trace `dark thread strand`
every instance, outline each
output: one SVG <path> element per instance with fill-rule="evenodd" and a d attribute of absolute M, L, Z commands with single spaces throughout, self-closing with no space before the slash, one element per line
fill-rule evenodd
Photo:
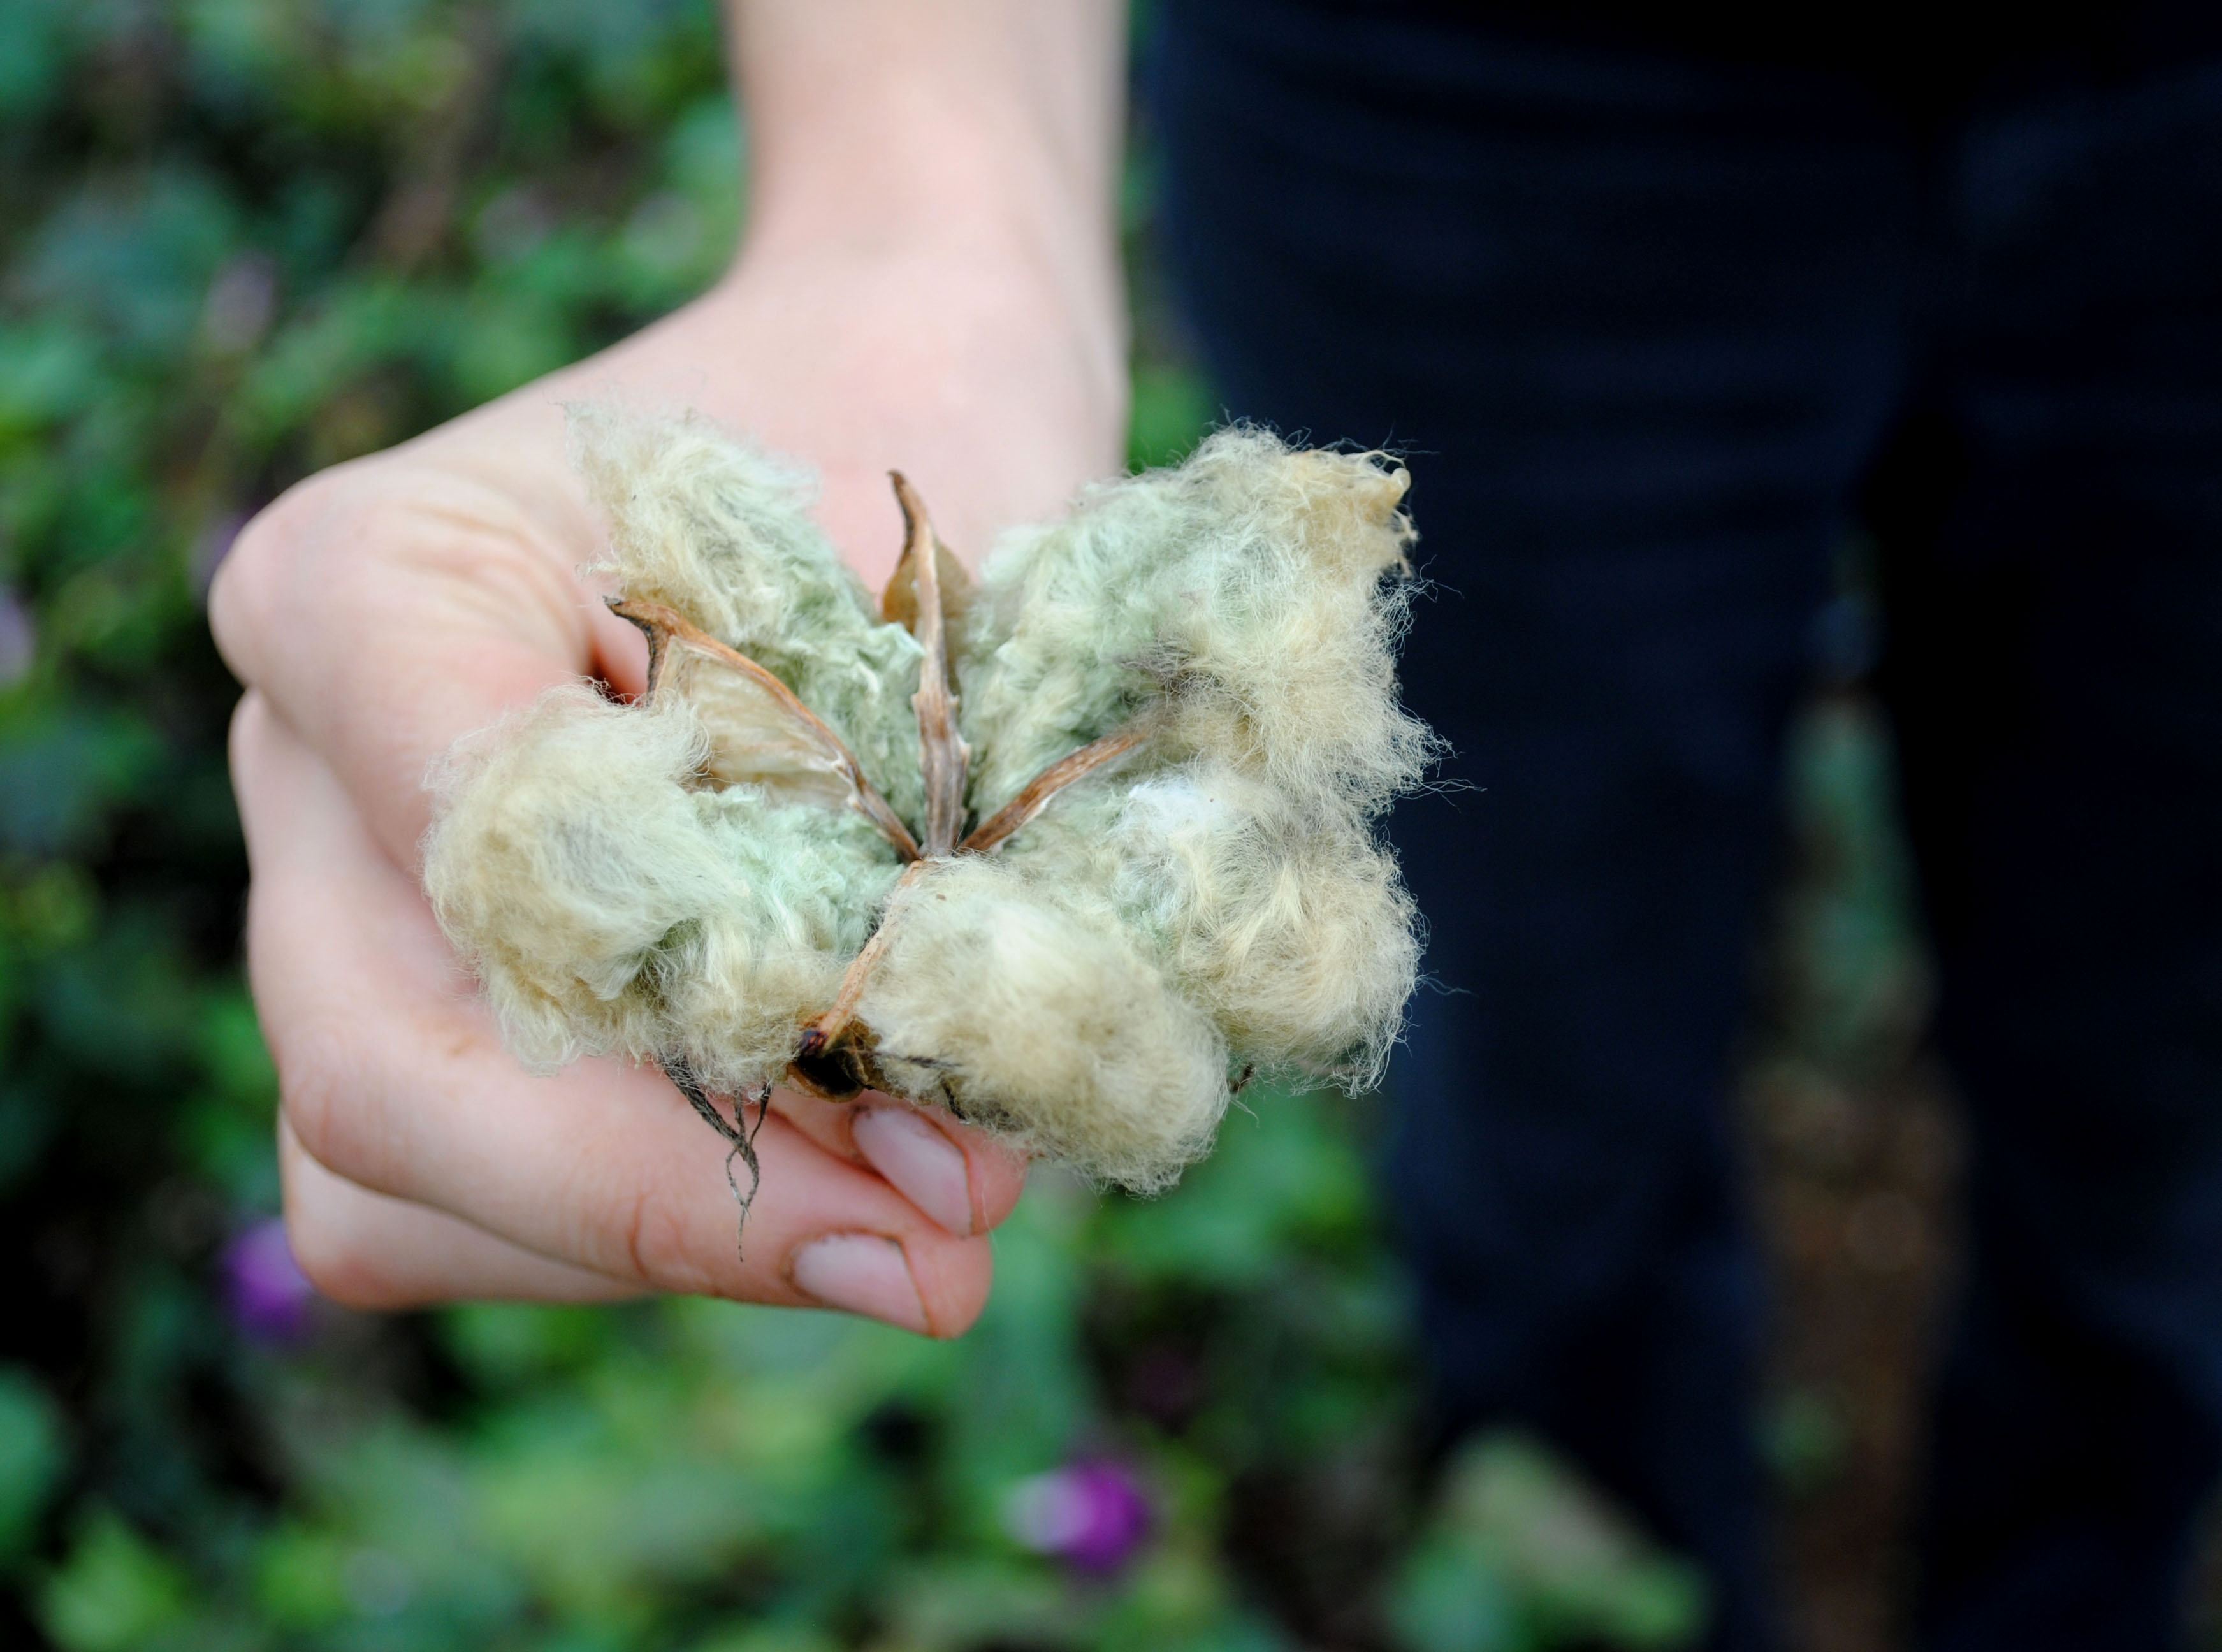
<path fill-rule="evenodd" d="M 756 1117 L 753 1127 L 747 1122 L 747 1102 L 736 1099 L 734 1121 L 728 1123 L 687 1063 L 677 1059 L 663 1065 L 667 1076 L 695 1110 L 730 1146 L 725 1162 L 725 1177 L 737 1203 L 736 1256 L 745 1260 L 744 1242 L 746 1217 L 761 1185 L 762 1170 L 755 1143 L 768 1117 L 772 1085 L 767 1082 L 756 1101 Z M 737 1156 L 750 1171 L 750 1187 L 744 1195 L 731 1166 Z"/>

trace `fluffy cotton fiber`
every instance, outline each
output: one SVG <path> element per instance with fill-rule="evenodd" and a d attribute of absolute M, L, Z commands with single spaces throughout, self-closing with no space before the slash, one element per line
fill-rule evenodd
<path fill-rule="evenodd" d="M 680 1059 L 724 1090 L 747 1089 L 792 1056 L 796 1027 L 832 998 L 845 963 L 863 945 L 898 870 L 894 854 L 865 820 L 807 807 L 780 807 L 750 788 L 708 792 L 691 785 L 706 754 L 703 730 L 683 699 L 651 709 L 621 707 L 579 684 L 552 690 L 533 707 L 457 749 L 435 782 L 443 804 L 426 848 L 426 885 L 443 926 L 474 959 L 512 1051 L 532 1070 L 549 1071 L 582 1055 L 620 1052 L 641 1058 Z"/>
<path fill-rule="evenodd" d="M 1228 1046 L 1206 1012 L 1181 997 L 1108 903 L 1073 890 L 1057 899 L 1001 859 L 966 856 L 935 875 L 921 890 L 861 1002 L 862 1018 L 878 1035 L 881 1067 L 931 1099 L 946 1081 L 963 1115 L 1030 1148 L 1130 1187 L 1153 1189 L 1206 1149 L 1227 1097 Z"/>
<path fill-rule="evenodd" d="M 1405 474 L 1372 455 L 1296 451 L 1259 431 L 1217 434 L 1185 465 L 1090 488 L 1064 522 L 1011 534 L 989 558 L 955 645 L 959 726 L 972 751 L 967 813 L 976 824 L 1076 747 L 1133 728 L 1137 747 L 1066 788 L 998 849 L 940 858 L 906 884 L 856 1002 L 856 1030 L 882 1083 L 1107 1180 L 1154 1190 L 1206 1149 L 1233 1085 L 1249 1070 L 1290 1070 L 1357 1087 L 1376 1080 L 1415 979 L 1414 914 L 1374 823 L 1429 760 L 1431 737 L 1396 703 L 1392 651 L 1404 617 Z M 887 909 L 901 858 L 864 815 L 706 779 L 712 729 L 680 694 L 630 707 L 572 686 L 462 744 L 443 771 L 425 879 L 443 925 L 477 968 L 516 1053 L 543 1070 L 591 1052 L 684 1065 L 715 1089 L 746 1094 L 781 1077 Z M 593 410 L 573 414 L 579 462 L 612 527 L 607 568 L 631 597 L 662 604 L 768 669 L 844 741 L 870 782 L 922 839 L 920 738 L 911 707 L 924 656 L 907 627 L 888 622 L 808 519 L 808 482 L 694 415 L 643 420 Z"/>

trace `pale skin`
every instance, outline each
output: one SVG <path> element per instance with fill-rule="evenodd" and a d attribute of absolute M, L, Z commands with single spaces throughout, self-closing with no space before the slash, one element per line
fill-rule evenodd
<path fill-rule="evenodd" d="M 478 1297 L 581 1302 L 656 1290 L 853 1310 L 938 1336 L 963 1332 L 989 1297 L 992 1229 L 1017 1203 L 1024 1163 L 953 1120 L 876 1102 L 842 1107 L 778 1091 L 758 1145 L 764 1171 L 739 1256 L 719 1144 L 660 1072 L 601 1060 L 538 1078 L 516 1066 L 436 927 L 417 882 L 428 766 L 458 738 L 582 672 L 637 690 L 643 644 L 574 573 L 598 553 L 599 526 L 565 461 L 561 401 L 614 396 L 637 405 L 692 404 L 824 474 L 819 522 L 874 590 L 887 580 L 903 540 L 886 472 L 904 469 L 960 554 L 974 556 L 1005 525 L 1056 513 L 1079 483 L 1118 468 L 1125 422 L 1124 329 L 1113 204 L 1120 135 L 1123 19 L 1117 0 L 730 0 L 731 37 L 751 134 L 750 230 L 730 273 L 706 296 L 623 344 L 407 444 L 310 479 L 255 518 L 221 570 L 210 600 L 216 638 L 247 689 L 234 724 L 231 761 L 254 873 L 247 927 L 252 986 L 281 1081 L 280 1150 L 289 1234 L 301 1264 L 324 1293 L 355 1306 L 393 1307 Z"/>

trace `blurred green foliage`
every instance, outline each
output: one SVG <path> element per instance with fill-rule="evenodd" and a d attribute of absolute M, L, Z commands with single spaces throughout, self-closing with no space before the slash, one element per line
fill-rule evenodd
<path fill-rule="evenodd" d="M 1401 1291 L 1370 1201 L 1361 1109 L 1299 1096 L 1261 1095 L 1230 1118 L 1220 1153 L 1171 1198 L 1139 1206 L 1044 1176 L 999 1241 L 996 1297 L 974 1335 L 943 1346 L 836 1318 L 683 1301 L 603 1310 L 492 1306 L 378 1318 L 320 1307 L 298 1341 L 258 1341 L 225 1308 L 224 1246 L 278 1203 L 271 1132 L 276 1086 L 237 968 L 244 864 L 222 759 L 233 687 L 209 644 L 200 605 L 217 562 L 252 512 L 311 470 L 386 446 L 618 337 L 694 293 L 722 268 L 739 229 L 742 145 L 709 0 L 0 0 L 0 1199 L 22 1285 L 0 1338 L 0 1641 L 88 1652 L 142 1648 L 684 1648 L 706 1652 L 1406 1644 L 1426 1652 L 1680 1643 L 1703 1615 L 1688 1581 L 1532 1451 L 1460 1468 L 1433 1517 L 1423 1511 Z M 1152 1504 L 1156 1529 L 1127 1565 L 1092 1575 L 1030 1550 L 1013 1517 L 1014 1487 L 1080 1458 L 1122 1464 Z M 1177 456 L 1215 411 L 1143 279 L 1133 449 L 1137 463 Z M 1147 261 L 1148 186 L 1139 168 L 1127 210 L 1137 258 Z"/>
<path fill-rule="evenodd" d="M 1897 817 L 1895 760 L 1891 737 L 1878 708 L 1863 697 L 1835 694 L 1811 705 L 1793 732 L 1789 751 L 1792 837 L 1802 863 L 1784 894 L 1772 984 L 1779 1055 L 1855 1078 L 1901 1068 L 1925 1028 L 1932 983 L 1918 908 L 1911 853 Z"/>
<path fill-rule="evenodd" d="M 1694 1639 L 1706 1621 L 1704 1580 L 1692 1567 L 1659 1551 L 1538 1442 L 1514 1435 L 1474 1441 L 1451 1464 L 1434 1521 L 1405 1562 L 1392 1602 L 1397 1624 L 1419 1652 L 1470 1652 L 1477 1647 L 1516 1652 L 1572 1644 L 1641 1648 L 1679 1648 Z"/>
<path fill-rule="evenodd" d="M 1227 1570 L 1216 1539 L 1243 1474 L 1381 1452 L 1399 1424 L 1397 1313 L 1346 1176 L 1309 1161 L 1344 1159 L 1321 1103 L 1276 1097 L 1277 1128 L 1240 1119 L 1222 1154 L 1181 1200 L 1154 1208 L 1106 1200 L 1048 1178 L 998 1240 L 999 1287 L 987 1319 L 963 1341 L 941 1346 L 839 1317 L 675 1300 L 612 1310 L 479 1305 L 439 1316 L 424 1354 L 445 1366 L 451 1393 L 433 1415 L 400 1403 L 369 1345 L 385 1328 L 334 1313 L 311 1343 L 259 1362 L 252 1379 L 287 1492 L 236 1550 L 196 1555 L 189 1620 L 197 1643 L 229 1645 L 720 1647 L 1273 1646 L 1285 1643 Z M 1084 1447 L 1128 1462 L 1161 1512 L 1157 1539 L 1114 1581 L 1082 1579 L 1027 1551 L 1005 1528 L 1011 1489 Z M 150 1628 L 178 1586 L 108 1524 L 88 1530 L 46 1587 L 45 1625 L 66 1646 L 113 1644 L 78 1634 L 66 1605 L 95 1592 L 80 1576 L 129 1578 Z M 1224 1303 L 1215 1328 L 1183 1311 L 1173 1340 L 1136 1329 L 1171 1294 Z M 1135 1383 L 1146 1410 L 1117 1416 L 1105 1373 Z M 1218 1266 L 1190 1266 L 1232 1241 Z"/>

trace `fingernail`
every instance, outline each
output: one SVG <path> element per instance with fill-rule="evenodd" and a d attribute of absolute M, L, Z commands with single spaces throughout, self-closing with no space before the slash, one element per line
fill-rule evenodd
<path fill-rule="evenodd" d="M 819 1239 L 798 1247 L 789 1261 L 788 1276 L 797 1288 L 822 1304 L 923 1333 L 930 1329 L 924 1307 L 901 1245 L 873 1234 L 841 1234 Z"/>
<path fill-rule="evenodd" d="M 866 1161 L 928 1217 L 956 1235 L 965 1236 L 974 1232 L 972 1201 L 965 1156 L 938 1128 L 905 1106 L 893 1105 L 864 1109 L 857 1115 L 851 1128 L 856 1146 Z"/>

